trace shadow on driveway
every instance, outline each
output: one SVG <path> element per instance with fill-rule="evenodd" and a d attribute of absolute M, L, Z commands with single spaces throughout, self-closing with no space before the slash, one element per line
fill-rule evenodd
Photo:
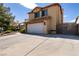
<path fill-rule="evenodd" d="M 61 38 L 68 39 L 79 40 L 79 36 L 77 35 L 70 35 L 58 34 L 27 34 L 29 35 L 38 36 L 51 38 Z"/>

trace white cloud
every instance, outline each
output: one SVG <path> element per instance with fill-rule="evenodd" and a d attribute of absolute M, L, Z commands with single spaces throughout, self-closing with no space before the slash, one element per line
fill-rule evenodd
<path fill-rule="evenodd" d="M 71 23 L 76 21 L 76 19 L 72 19 L 74 20 L 64 20 L 64 23 Z"/>
<path fill-rule="evenodd" d="M 68 19 L 69 17 L 69 15 L 64 15 L 64 22 L 69 22 L 67 23 L 74 22 L 77 20 L 75 19 Z"/>
<path fill-rule="evenodd" d="M 68 15 L 64 15 L 65 18 L 69 16 Z"/>
<path fill-rule="evenodd" d="M 72 21 L 71 19 L 71 22 L 75 22 L 76 20 L 77 19 L 73 19 Z"/>
<path fill-rule="evenodd" d="M 33 3 L 25 3 L 21 2 L 23 3 L 19 3 L 25 7 L 30 9 L 34 9 L 36 6 L 37 8 L 37 4 Z"/>

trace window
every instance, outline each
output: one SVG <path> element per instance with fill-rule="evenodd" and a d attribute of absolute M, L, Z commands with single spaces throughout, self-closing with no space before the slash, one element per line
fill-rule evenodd
<path fill-rule="evenodd" d="M 43 10 L 42 12 L 42 16 L 44 16 L 48 15 L 48 11 L 47 10 Z"/>
<path fill-rule="evenodd" d="M 35 13 L 35 18 L 40 17 L 40 12 L 36 12 L 38 13 Z"/>
<path fill-rule="evenodd" d="M 40 12 L 36 12 L 34 15 L 35 18 L 37 18 L 41 16 L 47 16 L 48 15 L 48 11 L 46 10 L 42 10 L 40 15 Z"/>

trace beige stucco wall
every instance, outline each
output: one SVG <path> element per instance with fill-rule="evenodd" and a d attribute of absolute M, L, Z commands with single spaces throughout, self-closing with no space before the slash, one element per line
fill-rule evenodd
<path fill-rule="evenodd" d="M 56 25 L 61 23 L 61 16 L 60 7 L 58 6 L 51 6 L 53 7 L 49 7 L 48 10 L 48 15 L 52 17 L 49 24 L 50 28 L 50 30 L 56 30 Z"/>
<path fill-rule="evenodd" d="M 45 21 L 44 24 L 45 22 L 44 26 L 44 30 L 45 34 L 48 34 L 48 29 L 47 31 L 48 26 L 47 23 L 49 22 Z"/>
<path fill-rule="evenodd" d="M 48 15 L 52 17 L 52 19 L 51 19 L 49 24 L 50 26 L 50 30 L 56 30 L 56 26 L 55 28 L 56 24 L 56 10 L 54 8 L 56 7 L 49 7 L 48 10 Z"/>
<path fill-rule="evenodd" d="M 57 10 L 58 10 L 58 14 L 57 12 L 58 15 L 57 20 L 58 20 L 57 24 L 62 24 L 63 22 L 63 13 L 61 13 L 62 11 L 60 8 L 59 6 Z"/>
<path fill-rule="evenodd" d="M 34 19 L 34 15 L 35 14 L 31 13 L 29 15 L 29 20 Z"/>

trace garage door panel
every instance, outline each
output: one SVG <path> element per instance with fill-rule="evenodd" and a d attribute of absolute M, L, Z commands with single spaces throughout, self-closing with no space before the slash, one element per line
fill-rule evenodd
<path fill-rule="evenodd" d="M 28 24 L 27 28 L 27 32 L 30 33 L 45 33 L 44 30 L 44 25 L 45 27 L 44 23 L 37 23 L 33 24 Z"/>

